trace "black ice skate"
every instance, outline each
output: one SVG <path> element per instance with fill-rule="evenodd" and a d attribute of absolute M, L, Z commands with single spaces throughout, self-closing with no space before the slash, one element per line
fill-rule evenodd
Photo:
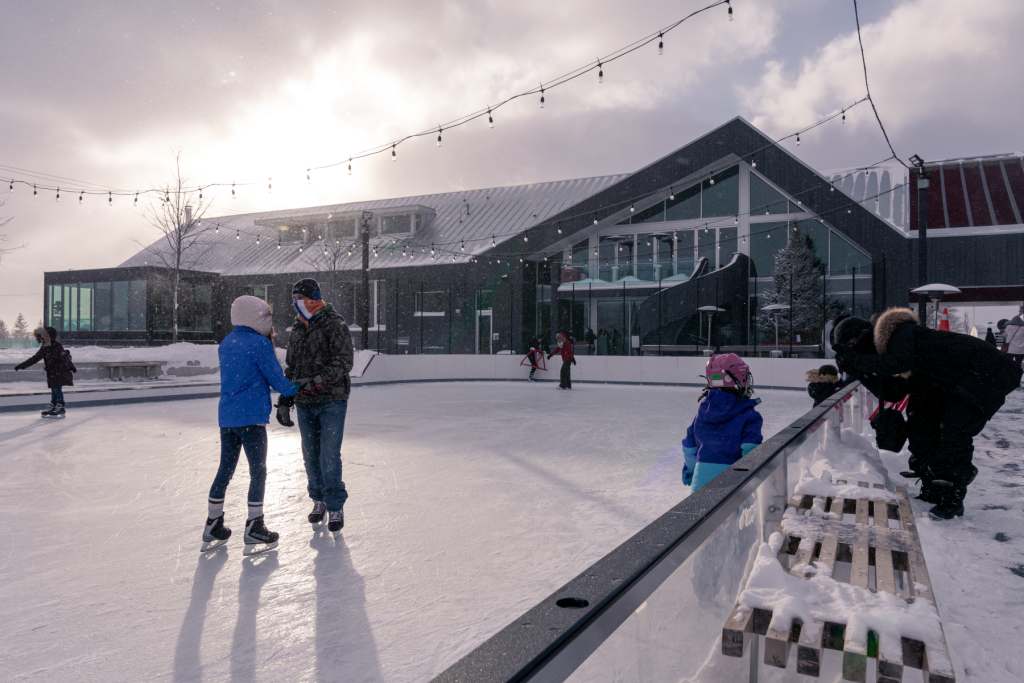
<path fill-rule="evenodd" d="M 339 533 L 344 526 L 344 518 L 343 511 L 331 511 L 329 514 L 328 530 L 332 533 L 336 535 Z"/>
<path fill-rule="evenodd" d="M 308 518 L 309 524 L 316 525 L 323 523 L 326 511 L 326 506 L 324 502 L 318 501 L 314 501 L 313 510 L 309 513 Z"/>
<path fill-rule="evenodd" d="M 224 526 L 223 521 L 223 515 L 213 519 L 207 518 L 204 529 L 203 538 L 203 542 L 200 552 L 204 553 L 218 548 L 226 543 L 232 533 L 230 529 Z"/>
<path fill-rule="evenodd" d="M 41 411 L 41 417 L 49 417 L 55 408 L 55 403 L 51 402 L 48 407 L 48 408 Z"/>
<path fill-rule="evenodd" d="M 247 556 L 272 550 L 277 547 L 277 543 L 279 537 L 278 533 L 269 531 L 265 526 L 262 515 L 246 522 L 244 539 L 245 547 L 243 554 Z"/>
<path fill-rule="evenodd" d="M 55 403 L 50 411 L 42 413 L 42 417 L 52 419 L 60 419 L 64 418 L 66 413 L 64 403 Z"/>

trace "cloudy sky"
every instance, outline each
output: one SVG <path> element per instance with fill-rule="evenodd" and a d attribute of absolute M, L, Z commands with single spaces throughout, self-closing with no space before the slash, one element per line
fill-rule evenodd
<path fill-rule="evenodd" d="M 561 0 L 463 0 L 400 2 L 151 1 L 28 3 L 5 0 L 0 9 L 0 180 L 60 177 L 63 197 L 0 185 L 6 247 L 25 245 L 0 261 L 0 315 L 9 325 L 20 310 L 34 323 L 41 317 L 43 271 L 117 265 L 157 235 L 129 200 L 88 199 L 79 207 L 75 190 L 88 186 L 131 189 L 168 183 L 179 151 L 186 176 L 195 183 L 259 181 L 260 187 L 216 194 L 210 215 L 623 172 L 638 168 L 738 114 L 775 136 L 800 128 L 864 95 L 851 2 L 840 0 L 733 0 L 736 20 L 728 23 L 724 7 L 699 16 L 666 37 L 664 55 L 651 46 L 607 67 L 603 85 L 590 76 L 549 93 L 543 110 L 530 98 L 498 111 L 493 130 L 482 121 L 447 134 L 441 150 L 428 138 L 402 145 L 397 164 L 385 157 L 356 163 L 351 177 L 342 169 L 305 175 L 305 168 L 344 159 L 352 153 L 455 117 L 574 68 L 670 23 L 711 0 Z M 872 92 L 899 154 L 936 159 L 1024 150 L 1024 79 L 1013 55 L 1024 29 L 1024 1 L 860 0 Z M 861 106 L 842 123 L 815 130 L 793 151 L 820 170 L 868 164 L 888 155 L 868 108 Z"/>

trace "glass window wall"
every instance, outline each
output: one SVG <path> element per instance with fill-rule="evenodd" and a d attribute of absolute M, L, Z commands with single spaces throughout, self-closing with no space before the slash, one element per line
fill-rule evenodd
<path fill-rule="evenodd" d="M 738 251 L 737 242 L 737 228 L 732 227 L 718 229 L 719 252 L 718 263 L 718 268 L 722 268 L 729 263 L 733 255 Z"/>
<path fill-rule="evenodd" d="M 696 230 L 697 240 L 697 259 L 704 258 L 708 259 L 708 266 L 712 271 L 717 267 L 716 258 L 715 230 L 707 227 Z"/>
<path fill-rule="evenodd" d="M 751 225 L 750 248 L 750 256 L 757 277 L 771 277 L 774 273 L 775 254 L 787 244 L 787 222 L 779 223 L 757 223 Z"/>
<path fill-rule="evenodd" d="M 696 219 L 700 217 L 701 206 L 700 193 L 700 185 L 697 185 L 675 193 L 675 199 L 666 201 L 665 220 L 672 221 L 677 220 Z"/>
<path fill-rule="evenodd" d="M 46 317 L 46 323 L 63 332 L 122 331 L 145 330 L 146 310 L 146 284 L 144 280 L 108 282 L 52 284 L 48 286 L 49 306 Z"/>
<path fill-rule="evenodd" d="M 695 266 L 694 249 L 694 232 L 690 230 L 674 232 L 674 237 L 676 241 L 677 264 L 675 273 L 689 276 L 692 273 Z"/>
<path fill-rule="evenodd" d="M 598 257 L 599 263 L 598 274 L 598 278 L 604 281 L 609 282 L 613 281 L 613 274 L 616 262 L 618 239 L 614 237 L 600 237 L 599 242 Z"/>
<path fill-rule="evenodd" d="M 789 201 L 755 173 L 750 173 L 750 216 L 763 215 L 784 214 L 789 212 Z"/>
<path fill-rule="evenodd" d="M 701 213 L 703 218 L 736 215 L 738 211 L 738 192 L 739 188 L 738 173 L 738 167 L 732 167 L 703 182 L 702 193 L 702 204 Z"/>
<path fill-rule="evenodd" d="M 637 254 L 636 263 L 636 277 L 641 280 L 650 281 L 655 280 L 655 254 L 656 236 L 652 234 L 638 234 L 636 238 L 636 250 Z"/>
<path fill-rule="evenodd" d="M 676 274 L 675 261 L 677 243 L 673 235 L 655 235 L 657 252 L 654 279 L 665 278 L 670 277 Z"/>

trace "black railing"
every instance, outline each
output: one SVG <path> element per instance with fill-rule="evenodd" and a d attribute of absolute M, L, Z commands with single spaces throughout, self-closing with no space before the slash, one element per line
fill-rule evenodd
<path fill-rule="evenodd" d="M 854 382 L 777 433 L 702 489 L 694 493 L 515 620 L 435 678 L 438 683 L 477 681 L 562 681 L 568 677 L 618 629 L 691 554 L 771 476 L 784 473 L 788 458 L 825 419 L 836 406 L 850 398 L 860 386 Z M 788 492 L 782 491 L 782 499 L 772 508 L 780 519 Z M 710 627 L 720 629 L 721 623 Z"/>

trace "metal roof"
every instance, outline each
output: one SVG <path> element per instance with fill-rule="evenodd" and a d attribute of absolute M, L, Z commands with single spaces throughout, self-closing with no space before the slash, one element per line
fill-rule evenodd
<path fill-rule="evenodd" d="M 371 246 L 378 249 L 377 257 L 371 257 L 371 268 L 381 268 L 437 264 L 430 254 L 430 244 L 439 244 L 439 253 L 446 261 L 465 262 L 491 248 L 491 238 L 497 243 L 506 241 L 624 179 L 627 175 L 605 176 L 338 204 L 298 209 L 203 218 L 205 224 L 218 226 L 218 231 L 206 230 L 194 252 L 200 255 L 187 265 L 190 269 L 234 275 L 323 271 L 322 244 L 318 242 L 278 244 L 275 230 L 267 225 L 275 221 L 300 220 L 332 214 L 348 215 L 365 210 L 386 213 L 389 209 L 432 210 L 435 216 L 412 237 L 372 236 Z M 160 264 L 156 252 L 167 249 L 162 237 L 120 265 L 124 267 Z M 357 248 L 351 257 L 343 255 L 339 270 L 359 269 L 360 255 Z M 464 240 L 465 252 L 461 252 L 459 243 Z M 403 244 L 410 254 L 402 256 Z M 256 235 L 260 235 L 260 244 L 256 245 Z"/>

